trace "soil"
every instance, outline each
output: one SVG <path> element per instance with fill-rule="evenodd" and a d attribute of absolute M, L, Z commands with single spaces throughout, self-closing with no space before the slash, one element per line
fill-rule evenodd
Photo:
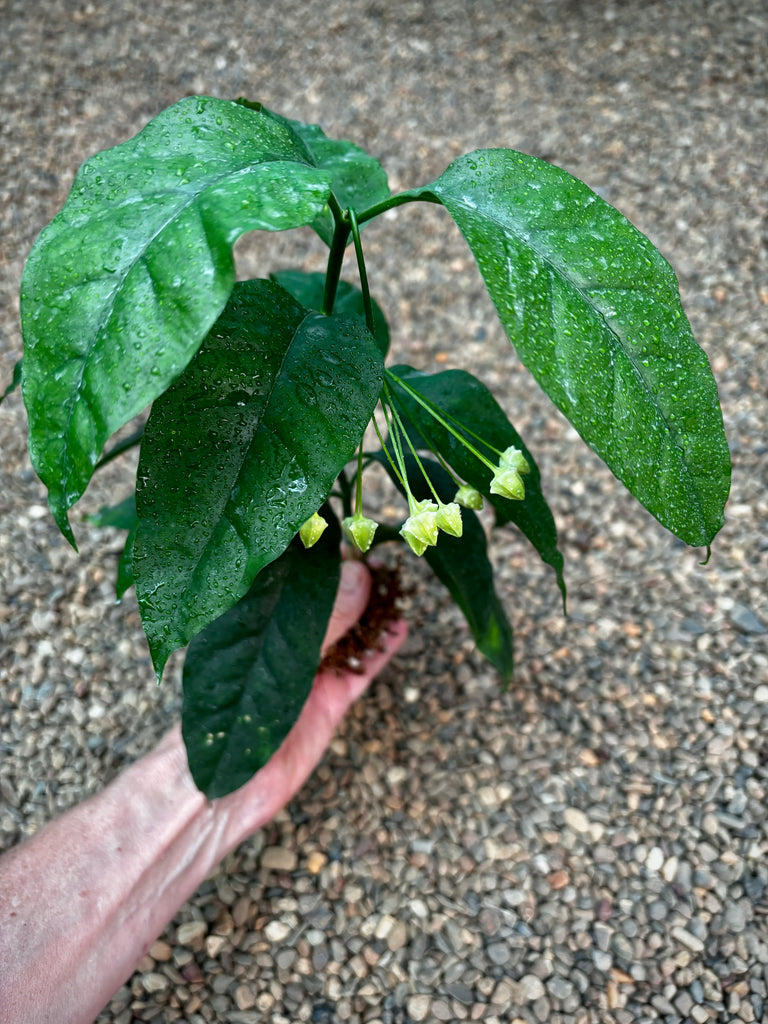
<path fill-rule="evenodd" d="M 363 673 L 363 657 L 367 651 L 381 649 L 381 639 L 388 626 L 400 617 L 399 601 L 405 594 L 398 569 L 379 564 L 367 564 L 372 578 L 372 583 L 369 601 L 363 614 L 355 626 L 326 651 L 318 670 L 331 670 L 339 673 L 345 670 Z"/>

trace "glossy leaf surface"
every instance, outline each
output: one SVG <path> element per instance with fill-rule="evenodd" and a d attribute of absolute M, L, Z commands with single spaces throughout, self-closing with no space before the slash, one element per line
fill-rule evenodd
<path fill-rule="evenodd" d="M 680 303 L 677 281 L 671 268 L 647 238 L 589 188 L 560 169 L 521 153 L 500 149 L 474 152 L 456 160 L 434 183 L 412 194 L 444 204 L 467 240 L 510 340 L 545 392 L 628 489 L 664 525 L 690 545 L 708 544 L 722 525 L 730 478 L 730 461 L 715 384 L 706 356 L 694 339 Z"/>
<path fill-rule="evenodd" d="M 324 297 L 325 273 L 309 273 L 298 270 L 283 270 L 271 274 L 269 278 L 284 288 L 303 305 L 310 309 L 321 311 Z M 357 320 L 365 325 L 365 311 L 362 291 L 345 281 L 339 281 L 334 307 L 334 313 L 339 316 Z M 390 339 L 388 324 L 383 312 L 377 303 L 372 299 L 374 334 L 382 354 L 386 356 L 389 347 Z"/>
<path fill-rule="evenodd" d="M 325 207 L 332 176 L 311 166 L 292 132 L 271 118 L 228 101 L 192 96 L 163 111 L 133 139 L 93 156 L 80 168 L 65 206 L 37 239 L 24 270 L 20 297 L 26 358 L 22 386 L 30 427 L 30 453 L 34 468 L 48 488 L 50 506 L 63 533 L 74 543 L 66 512 L 84 491 L 107 437 L 161 394 L 188 362 L 225 305 L 234 283 L 232 248 L 238 237 L 251 229 L 281 230 L 311 223 Z"/>
<path fill-rule="evenodd" d="M 495 592 L 492 566 L 488 558 L 485 534 L 476 513 L 462 508 L 463 536 L 457 539 L 440 531 L 437 545 L 427 548 L 424 557 L 463 612 L 478 648 L 500 672 L 506 685 L 511 678 L 514 664 L 513 631 L 500 600 Z M 421 458 L 441 501 L 452 502 L 455 486 L 451 477 L 433 460 Z M 418 501 L 433 497 L 412 456 L 405 456 L 409 485 Z M 385 456 L 381 452 L 379 459 L 402 494 L 402 488 Z"/>
<path fill-rule="evenodd" d="M 323 510 L 330 527 L 309 551 L 295 540 L 282 555 L 259 573 L 245 597 L 191 640 L 183 671 L 182 732 L 194 781 L 209 798 L 220 797 L 244 784 L 275 753 L 295 722 L 311 690 L 340 575 L 340 528 L 331 511 Z"/>
<path fill-rule="evenodd" d="M 497 526 L 513 522 L 534 546 L 544 562 L 554 569 L 564 602 L 566 593 L 563 575 L 563 558 L 557 546 L 557 532 L 553 516 L 541 490 L 540 472 L 532 455 L 488 389 L 472 375 L 462 370 L 449 370 L 427 375 L 405 365 L 392 367 L 392 373 L 449 416 L 463 424 L 471 433 L 458 431 L 494 463 L 499 458 L 476 440 L 479 436 L 500 452 L 513 445 L 522 451 L 530 465 L 530 473 L 525 476 L 525 498 L 521 502 L 490 493 L 492 472 L 411 396 L 397 385 L 393 385 L 395 396 L 415 428 L 412 432 L 415 443 L 427 447 L 441 455 L 461 478 L 479 490 L 494 507 Z"/>
<path fill-rule="evenodd" d="M 390 193 L 386 174 L 378 161 L 357 145 L 347 141 L 328 138 L 319 126 L 285 118 L 270 111 L 269 116 L 290 129 L 305 144 L 311 163 L 331 175 L 331 188 L 340 206 L 344 210 L 350 207 L 359 212 L 388 198 Z M 334 219 L 327 207 L 311 225 L 329 246 L 333 237 Z"/>
<path fill-rule="evenodd" d="M 237 284 L 226 309 L 185 372 L 153 406 L 143 437 L 137 477 L 138 528 L 133 563 L 139 606 L 156 669 L 160 672 L 170 651 L 181 646 L 243 596 L 259 571 L 282 553 L 305 520 L 322 505 L 342 467 L 352 457 L 376 404 L 382 380 L 382 356 L 372 336 L 358 322 L 322 315 L 304 308 L 273 281 L 251 281 Z"/>

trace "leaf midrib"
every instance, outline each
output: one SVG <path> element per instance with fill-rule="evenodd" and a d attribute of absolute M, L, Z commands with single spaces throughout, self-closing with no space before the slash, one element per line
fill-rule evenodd
<path fill-rule="evenodd" d="M 177 207 L 155 232 L 132 260 L 102 306 L 102 312 L 92 336 L 93 340 L 81 360 L 81 367 L 76 387 L 71 394 L 66 424 L 64 452 L 65 479 L 69 480 L 72 466 L 70 454 L 71 446 L 69 439 L 72 419 L 76 406 L 84 390 L 83 381 L 86 367 L 112 314 L 113 306 L 112 299 L 125 284 L 126 280 L 140 262 L 145 261 L 147 251 L 158 237 L 186 210 L 193 207 L 202 194 L 222 181 L 246 170 L 265 164 L 293 161 L 284 158 L 260 160 L 246 164 L 234 171 L 223 172 L 205 180 L 205 185 L 197 190 L 187 189 L 170 189 L 165 193 L 152 193 L 156 195 L 179 193 L 189 193 L 190 197 L 189 201 Z M 152 291 L 156 298 L 156 290 L 153 278 L 147 266 L 148 275 L 152 283 Z M 81 287 L 99 278 L 93 278 L 74 287 Z M 134 202 L 130 201 L 119 205 L 117 210 Z M 208 230 L 203 231 L 208 242 Z M 307 164 L 313 170 L 319 169 Z M 209 253 L 213 251 L 209 244 Z"/>
<path fill-rule="evenodd" d="M 621 343 L 621 336 L 609 324 L 602 310 L 590 302 L 587 294 L 584 289 L 570 280 L 563 271 L 532 242 L 528 234 L 512 228 L 505 222 L 493 216 L 483 209 L 470 205 L 451 192 L 446 190 L 452 201 L 474 215 L 485 219 L 499 228 L 503 233 L 507 231 L 524 242 L 549 270 L 548 275 L 550 279 L 553 275 L 566 282 L 579 296 L 585 305 L 595 310 L 613 342 L 612 348 L 624 355 L 641 383 L 651 405 L 663 423 L 671 445 L 678 454 L 678 460 L 696 498 L 701 529 L 706 525 L 701 494 L 686 459 L 679 457 L 685 453 L 675 442 L 676 432 L 672 430 L 669 420 L 653 398 L 653 390 L 632 354 Z M 595 290 L 608 291 L 606 286 L 598 286 Z M 552 303 L 551 296 L 549 302 L 551 311 Z M 641 290 L 639 287 L 631 290 Z"/>
<path fill-rule="evenodd" d="M 240 468 L 217 514 L 216 521 L 197 559 L 188 574 L 188 579 L 177 601 L 173 622 L 178 634 L 180 616 L 195 575 L 203 562 L 210 546 L 216 526 L 225 518 L 248 554 L 248 546 L 239 531 L 226 513 L 226 508 L 232 496 L 232 491 L 239 482 L 252 448 L 255 434 L 261 426 L 276 390 L 291 349 L 304 323 L 312 315 L 312 311 L 307 311 L 292 333 L 270 387 L 266 393 L 267 397 L 262 406 L 261 413 L 254 421 Z"/>

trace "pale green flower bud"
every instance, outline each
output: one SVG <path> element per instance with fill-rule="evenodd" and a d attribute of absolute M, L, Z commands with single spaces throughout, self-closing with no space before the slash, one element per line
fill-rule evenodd
<path fill-rule="evenodd" d="M 483 506 L 483 498 L 481 493 L 475 488 L 468 484 L 462 484 L 458 489 L 453 500 L 465 508 L 476 510 L 480 510 Z"/>
<path fill-rule="evenodd" d="M 303 525 L 299 531 L 300 538 L 305 548 L 311 548 L 318 541 L 328 525 L 327 521 L 316 511 Z"/>
<path fill-rule="evenodd" d="M 413 511 L 401 528 L 400 533 L 416 555 L 422 555 L 428 546 L 432 546 L 437 543 L 438 527 L 436 519 L 438 508 L 436 503 L 429 500 L 413 503 Z"/>
<path fill-rule="evenodd" d="M 527 460 L 521 451 L 513 446 L 509 446 L 500 456 L 499 467 L 502 470 L 514 470 L 520 474 L 526 474 L 530 472 L 530 466 Z"/>
<path fill-rule="evenodd" d="M 490 493 L 511 499 L 522 500 L 525 496 L 525 489 L 524 484 L 519 472 L 514 469 L 505 469 L 500 467 L 495 473 L 490 485 Z"/>
<path fill-rule="evenodd" d="M 441 506 L 436 515 L 436 521 L 439 529 L 450 535 L 458 538 L 462 536 L 463 530 L 463 525 L 461 515 L 461 511 L 457 503 L 453 502 Z"/>
<path fill-rule="evenodd" d="M 378 524 L 373 520 L 358 514 L 358 515 L 347 517 L 343 520 L 342 525 L 345 534 L 350 541 L 363 553 L 367 552 L 371 546 Z"/>

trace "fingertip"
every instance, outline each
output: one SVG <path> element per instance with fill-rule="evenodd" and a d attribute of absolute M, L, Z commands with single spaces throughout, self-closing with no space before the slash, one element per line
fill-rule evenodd
<path fill-rule="evenodd" d="M 342 561 L 339 590 L 346 593 L 353 593 L 361 589 L 366 587 L 370 589 L 371 580 L 369 571 L 366 565 L 358 559 Z"/>
<path fill-rule="evenodd" d="M 364 612 L 370 598 L 371 584 L 370 572 L 361 561 L 347 561 L 342 563 L 338 590 L 322 647 L 323 652 L 339 640 L 359 619 Z"/>

